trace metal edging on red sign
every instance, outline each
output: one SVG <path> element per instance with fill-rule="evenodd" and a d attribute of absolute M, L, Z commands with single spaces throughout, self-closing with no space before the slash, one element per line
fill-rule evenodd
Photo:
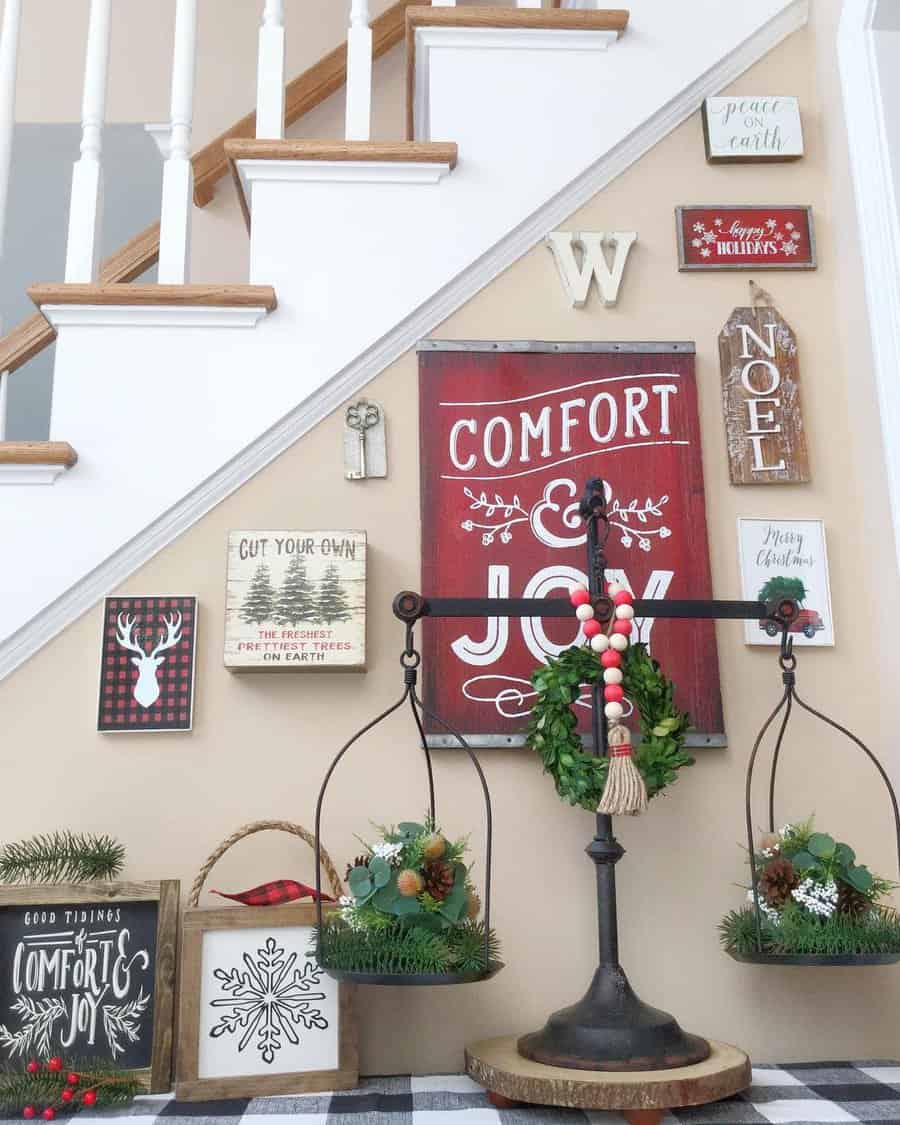
<path fill-rule="evenodd" d="M 730 271 L 751 270 L 812 270 L 818 268 L 817 250 L 812 205 L 780 204 L 769 207 L 765 204 L 721 205 L 713 203 L 676 206 L 675 211 L 679 272 L 708 271 L 725 270 Z M 808 236 L 808 258 L 794 262 L 767 262 L 761 259 L 757 261 L 724 262 L 708 263 L 687 261 L 687 249 L 684 236 L 684 213 L 699 210 L 733 213 L 759 212 L 767 210 L 778 211 L 796 211 L 805 214 Z"/>

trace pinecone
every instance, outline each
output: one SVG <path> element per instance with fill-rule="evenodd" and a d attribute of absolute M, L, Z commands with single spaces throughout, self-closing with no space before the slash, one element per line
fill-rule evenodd
<path fill-rule="evenodd" d="M 872 908 L 872 903 L 869 897 L 857 890 L 846 882 L 838 881 L 838 889 L 837 910 L 839 914 L 861 917 L 867 914 Z"/>
<path fill-rule="evenodd" d="M 368 853 L 357 856 L 347 867 L 345 875 L 345 882 L 349 880 L 350 874 L 355 867 L 367 867 L 371 857 Z"/>
<path fill-rule="evenodd" d="M 440 860 L 427 862 L 422 869 L 425 883 L 425 890 L 435 901 L 442 901 L 446 899 L 452 890 L 455 882 L 455 873 L 453 867 L 449 864 Z"/>
<path fill-rule="evenodd" d="M 759 892 L 771 906 L 778 908 L 784 906 L 791 896 L 791 892 L 799 885 L 800 879 L 791 861 L 785 858 L 775 858 L 763 870 L 760 875 L 758 884 Z"/>

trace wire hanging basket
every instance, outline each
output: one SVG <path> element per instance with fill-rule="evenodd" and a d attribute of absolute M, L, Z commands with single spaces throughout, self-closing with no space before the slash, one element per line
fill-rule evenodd
<path fill-rule="evenodd" d="M 413 625 L 420 615 L 422 600 L 418 595 L 403 592 L 394 601 L 394 612 L 406 625 L 406 646 L 399 659 L 403 672 L 404 691 L 399 699 L 358 731 L 341 747 L 327 770 L 318 795 L 315 817 L 316 884 L 317 927 L 316 932 L 316 958 L 324 971 L 336 979 L 367 985 L 415 986 L 453 985 L 480 982 L 491 978 L 505 966 L 496 956 L 496 948 L 491 926 L 492 805 L 486 778 L 477 757 L 462 735 L 424 705 L 417 692 L 418 670 L 422 657 L 413 645 Z M 425 760 L 427 779 L 429 824 L 437 825 L 433 761 L 424 730 L 423 717 L 440 726 L 467 754 L 478 777 L 484 800 L 485 826 L 485 852 L 483 918 L 476 933 L 481 934 L 479 964 L 460 970 L 450 969 L 436 972 L 414 971 L 368 971 L 330 963 L 328 929 L 323 924 L 324 917 L 321 890 L 320 858 L 322 854 L 321 826 L 325 795 L 337 767 L 346 754 L 366 735 L 405 706 L 409 707 Z M 406 924 L 415 925 L 416 921 L 406 918 Z"/>
<path fill-rule="evenodd" d="M 765 722 L 754 743 L 746 772 L 745 805 L 747 844 L 751 875 L 751 891 L 755 924 L 755 948 L 742 950 L 728 947 L 727 952 L 736 960 L 748 964 L 802 966 L 866 966 L 894 964 L 900 962 L 900 915 L 890 907 L 873 906 L 873 913 L 897 925 L 897 942 L 895 950 L 879 952 L 818 953 L 781 951 L 774 949 L 764 939 L 766 924 L 759 885 L 760 865 L 754 840 L 752 808 L 753 779 L 763 743 L 769 731 L 780 717 L 768 779 L 767 800 L 768 833 L 775 835 L 775 803 L 778 769 L 787 731 L 795 706 L 842 735 L 865 754 L 874 766 L 885 786 L 892 810 L 897 850 L 898 871 L 900 871 L 900 810 L 895 792 L 887 773 L 876 756 L 863 741 L 844 726 L 807 704 L 796 692 L 796 659 L 792 639 L 784 629 L 779 657 L 784 689 L 780 700 Z"/>

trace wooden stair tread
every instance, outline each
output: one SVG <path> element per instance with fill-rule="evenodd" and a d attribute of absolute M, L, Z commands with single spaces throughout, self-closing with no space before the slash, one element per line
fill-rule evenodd
<path fill-rule="evenodd" d="M 247 285 L 168 285 L 136 284 L 122 285 L 49 283 L 32 286 L 27 291 L 30 298 L 39 308 L 45 305 L 149 306 L 238 307 L 262 307 L 272 312 L 277 306 L 275 291 L 271 286 Z"/>
<path fill-rule="evenodd" d="M 448 164 L 455 168 L 458 158 L 458 148 L 455 143 L 402 141 L 396 142 L 303 140 L 265 140 L 250 139 L 226 141 L 225 150 L 232 161 L 243 159 L 272 160 L 347 161 L 368 161 Z"/>
<path fill-rule="evenodd" d="M 0 465 L 63 465 L 67 468 L 74 466 L 78 459 L 78 455 L 72 446 L 65 442 L 37 441 L 16 442 L 6 441 L 0 443 Z"/>

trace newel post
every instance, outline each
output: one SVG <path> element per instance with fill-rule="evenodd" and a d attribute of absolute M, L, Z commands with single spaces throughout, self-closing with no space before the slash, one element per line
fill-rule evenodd
<path fill-rule="evenodd" d="M 350 17 L 347 46 L 347 80 L 345 136 L 347 140 L 366 141 L 370 139 L 371 123 L 373 38 L 369 22 L 369 0 L 351 0 Z"/>
<path fill-rule="evenodd" d="M 262 23 L 259 34 L 257 97 L 257 137 L 263 139 L 284 139 L 285 91 L 285 49 L 284 0 L 265 0 Z"/>
<path fill-rule="evenodd" d="M 176 0 L 176 10 L 171 97 L 171 137 L 169 154 L 164 167 L 162 195 L 160 245 L 158 276 L 160 284 L 183 284 L 187 281 L 193 189 L 193 170 L 190 158 L 197 36 L 197 0 Z"/>
<path fill-rule="evenodd" d="M 82 108 L 82 137 L 79 157 L 73 168 L 65 274 L 65 282 L 91 283 L 94 279 L 99 251 L 99 241 L 102 213 L 103 181 L 101 160 L 103 127 L 105 116 L 110 40 L 111 0 L 91 0 L 87 41 Z"/>
<path fill-rule="evenodd" d="M 8 198 L 15 117 L 18 45 L 21 19 L 21 0 L 5 0 L 2 25 L 0 29 L 0 263 L 3 257 L 5 225 Z M 6 435 L 8 372 L 0 372 L 0 441 L 4 441 Z"/>

